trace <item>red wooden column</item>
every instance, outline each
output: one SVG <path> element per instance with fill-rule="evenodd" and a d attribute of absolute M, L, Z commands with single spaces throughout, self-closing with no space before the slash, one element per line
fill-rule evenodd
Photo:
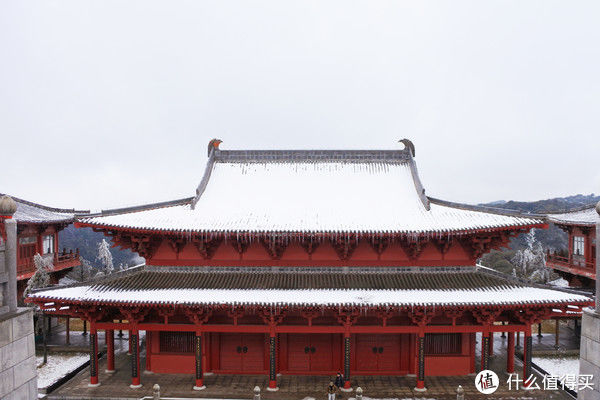
<path fill-rule="evenodd" d="M 344 387 L 340 390 L 347 391 L 352 391 L 350 376 L 350 371 L 351 349 L 351 337 L 348 328 L 344 333 L 343 343 L 344 347 L 343 352 L 344 350 Z"/>
<path fill-rule="evenodd" d="M 277 383 L 277 336 L 275 332 L 274 325 L 272 325 L 270 330 L 269 341 L 269 385 L 267 388 L 268 391 L 275 391 L 279 390 Z"/>
<path fill-rule="evenodd" d="M 105 372 L 108 373 L 115 373 L 114 358 L 115 354 L 114 349 L 114 330 L 108 328 L 105 332 L 105 339 L 107 351 L 107 366 Z"/>
<path fill-rule="evenodd" d="M 139 332 L 136 326 L 135 328 L 129 330 L 130 336 L 130 348 L 132 353 L 131 362 L 131 368 L 132 382 L 130 388 L 136 389 L 142 387 L 140 379 L 140 365 L 139 342 Z"/>
<path fill-rule="evenodd" d="M 419 331 L 417 339 L 417 378 L 416 387 L 413 389 L 416 391 L 422 392 L 427 390 L 425 386 L 424 378 L 425 374 L 425 339 L 423 331 Z"/>
<path fill-rule="evenodd" d="M 506 369 L 507 373 L 514 373 L 514 367 L 515 345 L 515 334 L 514 332 L 510 332 L 508 333 L 507 356 L 507 365 Z"/>
<path fill-rule="evenodd" d="M 195 339 L 195 384 L 193 388 L 194 390 L 199 391 L 204 389 L 207 387 L 203 383 L 203 371 L 202 356 L 203 358 L 202 349 L 202 332 L 196 330 Z"/>
<path fill-rule="evenodd" d="M 67 316 L 66 319 L 66 330 L 65 341 L 66 345 L 69 345 L 70 343 L 70 317 Z"/>
<path fill-rule="evenodd" d="M 494 332 L 490 331 L 489 334 L 489 357 L 493 357 L 494 353 Z"/>
<path fill-rule="evenodd" d="M 151 361 L 152 357 L 152 350 L 153 332 L 151 331 L 146 331 L 146 356 L 145 373 L 151 373 L 152 371 Z"/>
<path fill-rule="evenodd" d="M 90 322 L 90 383 L 87 385 L 90 387 L 96 387 L 100 385 L 98 378 L 98 345 L 97 330 L 94 322 Z"/>
<path fill-rule="evenodd" d="M 529 379 L 532 373 L 531 363 L 532 361 L 532 347 L 531 326 L 527 324 L 524 334 L 524 339 L 523 362 L 523 377 L 524 387 L 529 387 L 530 383 Z"/>
<path fill-rule="evenodd" d="M 130 355 L 132 354 L 132 331 L 130 330 L 128 330 L 128 350 L 127 354 Z"/>
<path fill-rule="evenodd" d="M 481 353 L 481 370 L 485 370 L 489 369 L 489 365 L 490 335 L 489 329 L 486 327 L 482 333 L 482 341 L 481 346 L 482 344 Z"/>

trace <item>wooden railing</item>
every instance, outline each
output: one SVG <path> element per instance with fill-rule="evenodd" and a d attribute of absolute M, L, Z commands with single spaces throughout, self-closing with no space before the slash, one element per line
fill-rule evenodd
<path fill-rule="evenodd" d="M 572 273 L 589 277 L 595 276 L 595 260 L 590 262 L 578 257 L 567 257 L 547 252 L 547 263 L 549 267 Z"/>
<path fill-rule="evenodd" d="M 74 253 L 72 249 L 68 251 L 64 248 L 62 252 L 52 254 L 52 262 L 54 266 L 54 271 L 60 270 L 67 267 L 76 265 L 79 260 L 79 249 L 76 249 Z M 17 269 L 17 275 L 29 274 L 35 272 L 36 268 L 32 256 L 24 263 L 18 264 Z M 49 257 L 51 255 L 45 255 L 45 257 Z"/>

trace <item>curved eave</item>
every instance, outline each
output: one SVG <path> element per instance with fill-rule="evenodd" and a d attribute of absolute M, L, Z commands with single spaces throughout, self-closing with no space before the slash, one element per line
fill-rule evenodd
<path fill-rule="evenodd" d="M 420 231 L 364 231 L 360 230 L 354 231 L 269 231 L 265 230 L 261 231 L 243 231 L 221 230 L 214 231 L 202 230 L 172 230 L 149 228 L 137 228 L 124 226 L 97 224 L 78 220 L 74 222 L 76 227 L 88 227 L 108 231 L 125 231 L 135 233 L 147 234 L 176 235 L 196 234 L 201 235 L 213 234 L 222 235 L 254 235 L 279 234 L 293 236 L 313 235 L 324 236 L 346 234 L 375 235 L 425 236 L 440 235 L 465 235 L 489 232 L 508 231 L 514 231 L 524 229 L 530 230 L 534 228 L 547 229 L 549 224 L 541 221 L 536 221 L 530 224 L 514 225 L 472 229 L 452 230 Z"/>
<path fill-rule="evenodd" d="M 548 217 L 548 221 L 557 225 L 579 226 L 589 227 L 593 227 L 596 226 L 596 222 L 589 222 L 573 221 L 567 220 L 553 219 L 552 217 Z"/>
<path fill-rule="evenodd" d="M 366 307 L 375 309 L 382 307 L 397 307 L 403 310 L 409 310 L 415 307 L 428 307 L 437 308 L 441 307 L 454 308 L 458 307 L 467 309 L 477 309 L 482 306 L 490 306 L 502 309 L 521 309 L 525 307 L 537 307 L 542 306 L 556 308 L 560 308 L 566 305 L 581 307 L 586 307 L 593 306 L 594 302 L 591 299 L 587 301 L 567 300 L 560 302 L 544 300 L 514 303 L 509 300 L 503 303 L 485 302 L 428 303 L 422 302 L 396 304 L 392 302 L 384 304 L 342 303 L 333 302 L 325 304 L 313 302 L 297 303 L 275 302 L 241 302 L 223 303 L 219 302 L 195 303 L 190 302 L 182 303 L 175 303 L 163 301 L 148 302 L 116 301 L 102 301 L 94 300 L 86 301 L 75 299 L 68 299 L 37 296 L 35 297 L 27 297 L 24 302 L 40 304 L 55 303 L 62 307 L 72 305 L 114 306 L 119 307 L 125 306 L 166 307 L 182 308 L 204 306 L 221 308 L 225 308 L 233 306 L 276 306 L 299 307 L 315 307 L 334 308 L 347 306 L 350 307 Z"/>
<path fill-rule="evenodd" d="M 59 219 L 37 220 L 27 220 L 19 219 L 15 218 L 16 222 L 20 224 L 45 225 L 43 224 L 66 224 L 64 223 L 70 224 L 75 222 L 75 217 L 71 217 L 69 218 Z"/>

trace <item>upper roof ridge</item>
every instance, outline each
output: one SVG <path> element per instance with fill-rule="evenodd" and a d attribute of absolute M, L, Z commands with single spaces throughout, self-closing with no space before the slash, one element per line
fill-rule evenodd
<path fill-rule="evenodd" d="M 0 196 L 10 196 L 15 202 L 25 204 L 34 207 L 53 212 L 71 214 L 89 214 L 90 210 L 84 210 L 68 209 L 51 207 L 47 206 L 37 203 L 25 200 L 8 194 L 0 193 Z"/>
<path fill-rule="evenodd" d="M 407 139 L 403 139 L 399 141 L 404 144 L 405 148 L 396 150 L 335 150 L 317 149 L 297 150 L 293 149 L 287 150 L 283 149 L 275 150 L 222 150 L 218 147 L 223 141 L 215 138 L 210 141 L 208 147 L 208 157 L 215 162 L 232 162 L 255 163 L 280 162 L 397 162 L 408 162 L 414 155 L 415 149 L 413 143 Z"/>
<path fill-rule="evenodd" d="M 403 163 L 408 162 L 411 158 L 410 153 L 404 149 L 402 150 L 217 150 L 212 153 L 215 155 L 215 162 L 240 163 L 254 163 L 287 162 L 293 163 L 300 162 L 351 162 L 356 163 L 379 162 L 386 162 Z"/>

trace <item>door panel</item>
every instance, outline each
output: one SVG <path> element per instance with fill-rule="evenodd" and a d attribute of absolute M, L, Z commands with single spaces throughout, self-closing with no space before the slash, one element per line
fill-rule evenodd
<path fill-rule="evenodd" d="M 310 353 L 310 371 L 328 371 L 332 370 L 332 356 L 333 352 L 332 343 L 332 334 L 315 334 L 310 337 L 311 346 Z"/>
<path fill-rule="evenodd" d="M 356 340 L 356 369 L 362 371 L 377 371 L 377 352 L 372 350 L 377 350 L 377 341 L 375 335 L 357 335 Z"/>
<path fill-rule="evenodd" d="M 330 334 L 289 334 L 287 337 L 287 350 L 288 370 L 291 372 L 329 372 L 341 366 L 334 364 L 334 358 L 336 353 L 334 350 L 334 335 Z"/>
<path fill-rule="evenodd" d="M 403 354 L 401 344 L 403 335 L 365 335 L 356 335 L 356 346 L 355 371 L 374 372 L 393 372 L 397 373 L 401 371 L 401 357 L 408 358 L 408 353 Z"/>
<path fill-rule="evenodd" d="M 242 359 L 242 354 L 240 350 L 242 345 L 241 339 L 241 335 L 237 334 L 220 334 L 220 370 L 237 370 L 241 369 Z"/>
<path fill-rule="evenodd" d="M 291 334 L 287 336 L 288 340 L 288 369 L 291 371 L 310 371 L 310 344 L 309 335 L 297 335 Z"/>
<path fill-rule="evenodd" d="M 242 362 L 242 371 L 261 371 L 265 369 L 264 359 L 265 345 L 265 338 L 263 334 L 253 334 L 251 335 L 243 335 L 242 340 L 243 347 Z"/>
<path fill-rule="evenodd" d="M 378 371 L 400 371 L 400 355 L 401 351 L 400 344 L 400 335 L 380 335 L 378 338 L 378 346 L 379 350 L 378 355 Z"/>
<path fill-rule="evenodd" d="M 265 339 L 263 334 L 231 334 L 225 333 L 220 335 L 220 370 L 229 371 L 254 372 L 265 371 L 265 366 L 264 359 Z"/>

